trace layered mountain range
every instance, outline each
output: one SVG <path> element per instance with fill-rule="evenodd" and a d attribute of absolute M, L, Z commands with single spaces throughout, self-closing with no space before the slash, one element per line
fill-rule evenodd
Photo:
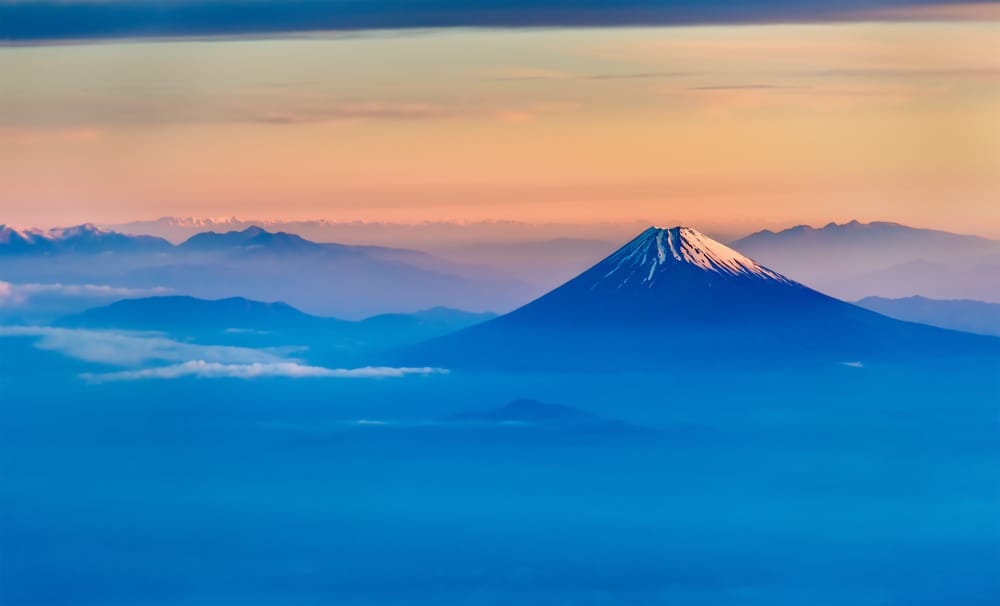
<path fill-rule="evenodd" d="M 835 296 L 850 300 L 871 296 L 899 298 L 915 295 L 941 299 L 974 299 L 1000 302 L 1000 241 L 977 236 L 957 234 L 939 230 L 915 228 L 890 222 L 863 223 L 852 221 L 844 224 L 831 223 L 819 228 L 802 225 L 776 232 L 764 230 L 730 243 L 735 249 L 773 267 L 780 268 L 785 275 Z"/>
<path fill-rule="evenodd" d="M 453 367 L 510 368 L 577 368 L 587 366 L 627 370 L 682 365 L 749 365 L 760 363 L 837 362 L 854 365 L 868 362 L 1000 353 L 1000 340 L 897 321 L 826 295 L 794 281 L 689 227 L 658 228 L 651 227 L 601 262 L 546 295 L 504 316 L 427 343 L 408 353 L 415 359 Z"/>
<path fill-rule="evenodd" d="M 443 305 L 476 311 L 510 310 L 544 290 L 481 266 L 451 261 L 412 249 L 313 242 L 293 233 L 271 232 L 255 226 L 238 231 L 200 233 L 176 245 L 158 237 L 129 235 L 89 225 L 55 230 L 26 230 L 0 226 L 0 280 L 15 287 L 27 285 L 47 287 L 47 292 L 57 292 L 61 286 L 90 287 L 88 292 L 120 292 L 127 290 L 165 292 L 215 299 L 239 296 L 262 300 L 280 299 L 309 313 L 355 318 L 381 313 L 416 311 Z M 52 308 L 62 314 L 77 311 L 68 300 L 63 308 L 53 303 Z"/>

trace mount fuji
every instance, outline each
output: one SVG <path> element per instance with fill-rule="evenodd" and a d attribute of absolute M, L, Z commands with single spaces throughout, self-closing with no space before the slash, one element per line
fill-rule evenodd
<path fill-rule="evenodd" d="M 689 227 L 648 228 L 617 251 L 567 283 L 507 315 L 423 344 L 405 354 L 427 364 L 461 367 L 530 369 L 619 368 L 661 368 L 674 365 L 753 364 L 828 362 L 859 363 L 929 357 L 1000 355 L 1000 340 L 894 320 L 817 292 L 768 268 Z"/>

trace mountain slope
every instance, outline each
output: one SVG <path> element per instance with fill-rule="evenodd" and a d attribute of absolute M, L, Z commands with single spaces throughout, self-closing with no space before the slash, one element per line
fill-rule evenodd
<path fill-rule="evenodd" d="M 612 255 L 550 293 L 502 317 L 422 345 L 406 353 L 411 360 L 454 367 L 559 368 L 642 368 L 684 365 L 795 363 L 802 361 L 846 362 L 930 354 L 1000 353 L 1000 340 L 957 333 L 893 320 L 817 292 L 791 280 L 692 229 L 677 227 L 668 229 L 649 228 Z"/>
<path fill-rule="evenodd" d="M 69 327 L 110 328 L 133 330 L 151 330 L 183 334 L 188 336 L 208 331 L 245 330 L 296 332 L 331 328 L 330 323 L 345 323 L 339 320 L 323 318 L 310 315 L 281 302 L 267 303 L 236 297 L 214 300 L 207 300 L 184 296 L 159 296 L 153 297 L 121 300 L 106 306 L 98 307 L 61 319 L 58 324 Z"/>
<path fill-rule="evenodd" d="M 490 314 L 480 314 L 445 308 L 435 308 L 409 314 L 387 314 L 354 321 L 310 315 L 282 302 L 267 303 L 238 297 L 210 300 L 184 296 L 161 296 L 123 300 L 62 318 L 55 325 L 72 328 L 130 330 L 162 332 L 180 340 L 212 344 L 255 346 L 283 346 L 306 345 L 320 356 L 336 354 L 355 354 L 413 343 L 459 330 L 494 317 Z"/>
<path fill-rule="evenodd" d="M 939 300 L 916 296 L 894 299 L 878 297 L 870 297 L 857 301 L 858 306 L 898 319 L 951 329 L 987 335 L 1000 336 L 1000 304 L 971 300 Z"/>

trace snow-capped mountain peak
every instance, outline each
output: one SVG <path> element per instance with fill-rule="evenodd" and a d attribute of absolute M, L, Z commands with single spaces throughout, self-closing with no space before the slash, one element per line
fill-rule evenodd
<path fill-rule="evenodd" d="M 110 230 L 99 227 L 91 223 L 86 223 L 75 226 L 49 229 L 39 233 L 48 239 L 55 240 L 64 240 L 72 238 L 100 235 L 108 235 L 114 233 Z"/>
<path fill-rule="evenodd" d="M 15 242 L 31 242 L 34 235 L 31 231 L 4 224 L 0 224 L 0 244 L 9 244 Z"/>
<path fill-rule="evenodd" d="M 692 228 L 678 226 L 668 228 L 650 227 L 601 263 L 606 266 L 603 278 L 607 280 L 620 279 L 619 287 L 636 280 L 640 283 L 651 287 L 661 277 L 669 277 L 669 272 L 679 267 L 693 268 L 727 277 L 770 280 L 791 284 L 790 280 L 698 231 Z"/>

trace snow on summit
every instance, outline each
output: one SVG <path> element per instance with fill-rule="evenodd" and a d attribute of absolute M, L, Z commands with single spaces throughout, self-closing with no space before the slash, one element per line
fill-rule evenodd
<path fill-rule="evenodd" d="M 671 270 L 680 267 L 694 268 L 728 277 L 770 280 L 791 284 L 790 280 L 692 228 L 679 226 L 668 228 L 650 227 L 601 263 L 604 267 L 603 279 L 610 280 L 620 278 L 619 287 L 636 280 L 651 287 L 661 275 L 667 276 Z"/>

